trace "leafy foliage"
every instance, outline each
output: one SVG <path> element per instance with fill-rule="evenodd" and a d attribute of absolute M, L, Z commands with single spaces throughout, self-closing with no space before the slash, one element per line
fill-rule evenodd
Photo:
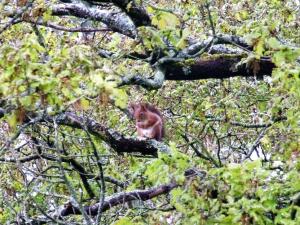
<path fill-rule="evenodd" d="M 138 37 L 134 39 L 116 32 L 117 28 L 96 32 L 70 32 L 58 29 L 58 25 L 68 29 L 75 26 L 83 27 L 83 23 L 90 20 L 85 18 L 67 17 L 52 14 L 52 8 L 58 1 L 35 1 L 27 8 L 28 1 L 4 1 L 0 6 L 1 15 L 0 40 L 0 118 L 0 172 L 0 224 L 9 224 L 17 221 L 34 220 L 46 215 L 70 224 L 101 220 L 105 224 L 240 224 L 244 225 L 257 224 L 295 225 L 300 223 L 300 206 L 299 202 L 300 182 L 300 88 L 300 53 L 299 4 L 295 1 L 262 0 L 256 1 L 243 0 L 215 1 L 192 0 L 176 1 L 143 1 L 147 14 L 151 15 L 151 25 L 136 27 Z M 254 74 L 261 69 L 255 61 L 269 56 L 275 66 L 270 77 L 238 77 L 219 80 L 213 79 L 191 81 L 164 81 L 164 86 L 157 90 L 150 90 L 131 85 L 123 86 L 119 84 L 125 76 L 133 77 L 137 74 L 143 78 L 155 76 L 156 69 L 162 67 L 158 62 L 162 55 L 174 59 L 181 51 L 195 42 L 202 42 L 215 35 L 214 32 L 244 37 L 252 50 L 234 44 L 234 51 L 239 47 L 247 53 L 247 57 L 241 60 Z M 103 125 L 98 131 L 109 133 L 119 132 L 127 137 L 135 136 L 133 124 L 124 112 L 129 102 L 149 102 L 161 109 L 166 125 L 166 137 L 164 142 L 170 149 L 169 153 L 159 153 L 157 158 L 132 153 L 116 154 L 111 140 L 96 132 L 89 132 L 87 127 L 76 125 L 62 125 L 56 122 L 63 113 L 71 112 L 85 120 Z M 65 218 L 54 216 L 60 207 L 71 203 L 82 210 L 85 205 L 93 205 L 121 193 L 137 190 L 146 190 L 168 184 L 177 184 L 168 194 L 143 201 L 139 199 L 113 207 L 96 218 L 85 215 L 72 216 Z M 120 11 L 128 16 L 142 1 L 132 2 L 121 10 L 115 12 L 112 17 Z M 17 21 L 12 20 L 21 9 L 27 9 Z M 101 22 L 93 20 L 91 28 L 104 27 Z M 191 167 L 197 172 L 192 176 L 185 176 Z M 113 52 L 104 58 L 100 51 Z M 207 57 L 211 50 L 209 45 L 208 52 L 198 57 Z M 34 24 L 40 21 L 46 22 L 41 27 Z M 86 1 L 86 6 L 98 1 Z M 57 24 L 54 29 L 47 22 Z M 226 54 L 220 56 L 226 58 Z"/>

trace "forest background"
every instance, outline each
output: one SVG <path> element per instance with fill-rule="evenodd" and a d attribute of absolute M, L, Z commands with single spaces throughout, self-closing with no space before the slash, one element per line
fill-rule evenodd
<path fill-rule="evenodd" d="M 300 224 L 300 47 L 300 0 L 213 0 L 59 0 L 5 0 L 0 3 L 0 175 L 0 224 L 182 224 L 262 224 L 295 225 Z M 160 110 L 164 119 L 166 135 L 162 142 L 137 139 L 134 122 L 128 113 L 128 103 L 148 102 Z"/>

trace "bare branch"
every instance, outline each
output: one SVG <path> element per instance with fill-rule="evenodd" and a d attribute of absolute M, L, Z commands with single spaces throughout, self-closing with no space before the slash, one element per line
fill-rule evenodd
<path fill-rule="evenodd" d="M 17 23 L 24 22 L 33 24 L 41 26 L 43 26 L 51 28 L 58 30 L 69 32 L 81 32 L 85 33 L 94 32 L 105 32 L 112 31 L 111 29 L 107 28 L 87 28 L 83 27 L 69 28 L 62 26 L 57 25 L 48 21 L 47 22 L 30 20 L 30 18 L 26 18 L 26 19 L 19 20 L 15 22 L 15 24 Z"/>

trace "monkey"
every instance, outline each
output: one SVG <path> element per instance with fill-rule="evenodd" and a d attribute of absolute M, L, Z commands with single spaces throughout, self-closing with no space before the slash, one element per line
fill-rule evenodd
<path fill-rule="evenodd" d="M 147 103 L 131 103 L 129 106 L 129 111 L 132 117 L 135 119 L 138 138 L 141 139 L 154 139 L 158 141 L 161 141 L 164 136 L 164 128 L 163 119 L 161 114 L 158 109 L 157 109 L 153 106 Z"/>

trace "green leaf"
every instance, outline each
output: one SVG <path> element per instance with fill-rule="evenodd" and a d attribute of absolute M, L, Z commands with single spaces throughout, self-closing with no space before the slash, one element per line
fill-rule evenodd
<path fill-rule="evenodd" d="M 258 56 L 262 56 L 265 49 L 264 48 L 264 40 L 261 38 L 260 38 L 254 47 L 255 51 Z"/>
<path fill-rule="evenodd" d="M 152 24 L 156 26 L 161 30 L 166 29 L 175 29 L 180 23 L 179 19 L 174 14 L 166 12 L 158 12 L 152 19 Z"/>
<path fill-rule="evenodd" d="M 115 225 L 134 225 L 134 223 L 132 223 L 130 219 L 126 217 L 124 217 L 114 223 L 112 224 Z"/>
<path fill-rule="evenodd" d="M 17 117 L 16 112 L 14 112 L 12 113 L 7 115 L 6 118 L 7 121 L 9 125 L 12 129 L 15 129 L 17 125 Z"/>
<path fill-rule="evenodd" d="M 276 38 L 272 37 L 267 41 L 267 45 L 268 44 L 270 48 L 275 49 L 280 49 L 280 45 L 281 46 L 279 42 Z"/>

